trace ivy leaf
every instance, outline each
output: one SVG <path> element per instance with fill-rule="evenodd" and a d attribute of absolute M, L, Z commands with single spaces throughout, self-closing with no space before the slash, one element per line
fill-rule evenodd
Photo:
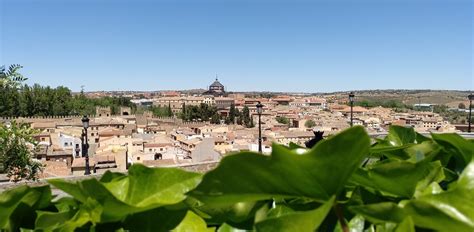
<path fill-rule="evenodd" d="M 444 177 L 441 164 L 439 161 L 430 163 L 428 162 L 420 162 L 415 164 L 405 161 L 393 160 L 389 162 L 377 164 L 365 169 L 360 169 L 351 177 L 351 182 L 373 190 L 382 192 L 386 194 L 408 198 L 411 198 L 414 194 L 417 187 L 420 181 L 427 187 L 431 183 L 434 181 L 441 181 Z M 423 189 L 423 185 L 419 188 Z"/>
<path fill-rule="evenodd" d="M 174 232 L 186 232 L 190 231 L 195 232 L 213 232 L 216 230 L 212 228 L 208 228 L 206 222 L 200 217 L 191 211 L 188 211 L 184 219 L 173 231 Z"/>
<path fill-rule="evenodd" d="M 131 215 L 127 217 L 123 224 L 124 229 L 128 231 L 138 231 L 143 232 L 147 231 L 154 232 L 164 232 L 169 231 L 177 227 L 180 223 L 186 216 L 187 210 L 172 210 L 161 207 L 155 209 Z"/>
<path fill-rule="evenodd" d="M 418 162 L 422 160 L 427 156 L 431 154 L 436 152 L 436 147 L 432 140 L 420 134 L 415 132 L 413 128 L 409 128 L 398 126 L 390 126 L 389 132 L 387 136 L 384 140 L 380 140 L 372 147 L 370 151 L 373 156 L 379 155 L 384 155 L 390 158 L 398 159 L 407 160 L 414 162 Z"/>
<path fill-rule="evenodd" d="M 187 199 L 187 203 L 190 204 L 196 213 L 208 221 L 214 224 L 221 224 L 226 223 L 234 227 L 241 229 L 252 229 L 257 211 L 264 206 L 265 202 L 258 201 L 242 202 L 225 204 L 223 203 L 219 203 L 207 204 L 199 205 L 199 200 L 197 206 L 189 203 L 192 202 L 192 198 Z"/>
<path fill-rule="evenodd" d="M 56 212 L 38 211 L 38 215 L 35 226 L 35 229 L 39 230 L 48 231 L 75 231 L 89 223 L 94 222 L 94 214 L 98 214 L 93 210 L 89 209 L 89 206 L 83 206 L 78 210 L 73 210 L 65 212 Z M 91 203 L 90 201 L 85 204 L 90 205 Z M 98 207 L 96 210 L 100 210 Z"/>
<path fill-rule="evenodd" d="M 29 187 L 25 185 L 11 190 L 6 191 L 0 194 L 0 228 L 12 231 L 17 231 L 20 227 L 33 228 L 35 218 L 36 210 L 44 209 L 50 205 L 51 197 L 51 190 L 49 186 Z"/>
<path fill-rule="evenodd" d="M 198 185 L 201 180 L 201 174 L 197 173 L 182 171 L 184 170 L 173 168 L 151 168 L 141 165 L 134 165 L 129 170 L 129 176 L 122 176 L 103 184 L 117 199 L 130 205 L 137 207 L 147 207 L 151 205 L 169 205 L 176 204 L 182 201 L 186 198 L 185 193 L 191 190 Z"/>
<path fill-rule="evenodd" d="M 350 230 L 350 232 L 362 232 L 364 231 L 365 221 L 364 217 L 360 215 L 357 215 L 351 219 L 348 224 L 348 226 Z M 340 223 L 339 222 L 334 230 L 334 232 L 343 232 L 343 230 Z"/>
<path fill-rule="evenodd" d="M 410 127 L 410 128 L 399 126 L 398 126 L 392 125 L 394 126 L 390 126 L 388 135 L 385 139 L 390 145 L 395 146 L 401 146 L 415 143 L 417 137 L 414 129 Z"/>
<path fill-rule="evenodd" d="M 363 127 L 354 127 L 322 142 L 306 153 L 301 155 L 280 145 L 274 145 L 272 155 L 268 156 L 247 152 L 225 157 L 217 168 L 205 175 L 201 184 L 189 194 L 206 203 L 227 203 L 247 201 L 255 201 L 267 199 L 274 197 L 303 198 L 310 198 L 322 202 L 329 200 L 331 196 L 336 195 L 340 192 L 351 175 L 361 163 L 369 148 L 370 140 Z"/>
<path fill-rule="evenodd" d="M 405 204 L 405 211 L 410 214 L 417 226 L 442 231 L 474 231 L 474 162 L 471 162 L 465 169 L 457 183 L 453 187 L 446 191 L 438 194 L 428 195 L 424 195 L 415 200 L 412 200 Z"/>
<path fill-rule="evenodd" d="M 368 220 L 372 222 L 377 224 L 381 224 L 389 222 L 399 223 L 405 218 L 406 214 L 403 208 L 400 207 L 396 204 L 392 202 L 384 202 L 380 203 L 358 206 L 353 206 L 348 208 L 356 214 L 362 215 Z"/>
<path fill-rule="evenodd" d="M 103 209 L 100 219 L 104 222 L 112 222 L 121 220 L 128 215 L 146 211 L 163 206 L 176 204 L 181 202 L 186 198 L 185 193 L 196 187 L 201 179 L 201 174 L 183 171 L 183 170 L 171 168 L 148 168 L 142 165 L 135 165 L 130 168 L 127 176 L 123 175 L 107 174 L 103 177 L 102 182 L 95 179 L 89 179 L 74 183 L 67 182 L 63 180 L 50 180 L 49 182 L 53 185 L 74 197 L 81 202 L 85 202 L 89 199 L 93 199 L 99 203 Z"/>
<path fill-rule="evenodd" d="M 39 230 L 43 230 L 52 231 L 59 228 L 64 227 L 64 224 L 68 221 L 72 219 L 76 213 L 76 211 L 59 212 L 37 211 L 37 217 L 35 225 L 35 229 Z"/>
<path fill-rule="evenodd" d="M 306 231 L 311 232 L 316 230 L 321 224 L 324 220 L 331 209 L 334 203 L 335 197 L 333 197 L 325 203 L 320 207 L 314 210 L 301 212 L 301 211 L 294 212 L 287 208 L 283 208 L 279 210 L 273 212 L 269 212 L 269 217 L 265 220 L 262 221 L 255 224 L 256 231 L 267 231 L 271 232 L 275 231 L 298 231 L 302 232 Z"/>
<path fill-rule="evenodd" d="M 244 232 L 248 230 L 243 230 L 235 228 L 227 224 L 223 224 L 222 227 L 221 225 L 217 231 L 218 232 Z"/>
<path fill-rule="evenodd" d="M 457 165 L 457 171 L 463 170 L 466 165 L 470 163 L 474 154 L 474 143 L 473 143 L 457 134 L 432 134 L 432 137 L 435 142 L 441 146 L 444 150 L 453 155 L 456 161 Z"/>
<path fill-rule="evenodd" d="M 415 226 L 413 221 L 411 217 L 406 217 L 401 223 L 397 225 L 394 232 L 415 232 Z"/>

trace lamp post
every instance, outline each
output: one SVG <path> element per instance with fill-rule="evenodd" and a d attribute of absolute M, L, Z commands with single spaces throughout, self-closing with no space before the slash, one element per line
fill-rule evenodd
<path fill-rule="evenodd" d="M 259 152 L 261 153 L 263 152 L 262 147 L 262 135 L 261 120 L 261 116 L 263 112 L 263 106 L 260 101 L 259 101 L 257 105 L 256 105 L 258 117 L 259 131 L 259 137 L 258 141 L 259 143 Z"/>
<path fill-rule="evenodd" d="M 350 125 L 352 128 L 353 124 L 353 112 L 354 98 L 355 96 L 353 92 L 350 92 L 349 97 L 350 105 L 351 109 L 350 114 Z"/>
<path fill-rule="evenodd" d="M 469 133 L 471 132 L 471 128 L 472 112 L 472 101 L 474 100 L 474 96 L 472 93 L 468 96 L 469 102 L 469 109 L 468 124 L 468 131 Z"/>
<path fill-rule="evenodd" d="M 91 174 L 89 164 L 89 159 L 88 152 L 89 146 L 87 132 L 89 125 L 89 118 L 86 116 L 85 115 L 82 119 L 83 126 L 84 130 L 83 141 L 83 145 L 82 149 L 83 157 L 85 157 L 85 175 L 89 175 Z"/>

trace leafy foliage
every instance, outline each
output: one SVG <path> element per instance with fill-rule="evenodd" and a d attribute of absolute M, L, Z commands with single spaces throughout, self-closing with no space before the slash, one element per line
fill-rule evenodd
<path fill-rule="evenodd" d="M 220 122 L 220 116 L 218 112 L 217 107 L 202 103 L 203 104 L 197 105 L 185 105 L 182 112 L 180 117 L 184 120 L 187 121 L 211 121 L 211 122 L 216 124 Z"/>
<path fill-rule="evenodd" d="M 19 117 L 42 116 L 55 116 L 78 115 L 91 115 L 95 114 L 96 106 L 106 106 L 111 108 L 113 114 L 119 113 L 120 106 L 127 106 L 135 109 L 136 105 L 130 102 L 131 98 L 121 97 L 107 97 L 92 99 L 86 97 L 83 93 L 73 96 L 71 90 L 65 87 L 61 86 L 54 88 L 42 86 L 37 84 L 30 86 L 21 84 L 28 79 L 23 77 L 18 71 L 23 67 L 19 65 L 13 65 L 6 71 L 4 67 L 0 67 L 0 117 Z"/>
<path fill-rule="evenodd" d="M 10 180 L 16 182 L 24 179 L 31 180 L 35 180 L 40 172 L 42 167 L 40 163 L 32 159 L 32 154 L 36 143 L 33 138 L 34 130 L 27 124 L 19 124 L 13 121 L 8 125 L 4 124 L 0 126 L 0 158 L 1 164 L 0 171 L 5 171 Z"/>
<path fill-rule="evenodd" d="M 18 64 L 14 64 L 9 66 L 8 71 L 4 66 L 0 66 L 0 86 L 3 87 L 9 87 L 14 88 L 18 87 L 21 83 L 27 80 L 27 78 L 26 78 L 17 71 L 22 68 L 24 68 L 20 65 Z"/>
<path fill-rule="evenodd" d="M 316 122 L 315 121 L 310 119 L 311 120 L 307 120 L 305 123 L 305 127 L 308 128 L 312 128 L 316 126 Z"/>
<path fill-rule="evenodd" d="M 290 124 L 290 120 L 286 117 L 282 116 L 278 116 L 277 115 L 276 120 L 278 123 L 287 125 Z"/>
<path fill-rule="evenodd" d="M 271 156 L 247 152 L 226 156 L 217 168 L 203 175 L 170 168 L 149 168 L 138 165 L 132 166 L 128 174 L 107 172 L 101 179 L 86 179 L 74 183 L 61 180 L 51 180 L 50 184 L 70 195 L 57 200 L 52 200 L 49 186 L 30 188 L 25 186 L 5 192 L 0 195 L 0 228 L 9 230 L 26 229 L 38 229 L 48 231 L 98 230 L 161 231 L 232 231 L 245 230 L 268 231 L 349 231 L 474 231 L 474 163 L 472 159 L 474 143 L 454 134 L 433 134 L 430 138 L 419 135 L 410 128 L 391 127 L 389 135 L 372 143 L 362 127 L 354 127 L 317 144 L 309 150 L 296 146 L 286 147 L 274 144 Z"/>

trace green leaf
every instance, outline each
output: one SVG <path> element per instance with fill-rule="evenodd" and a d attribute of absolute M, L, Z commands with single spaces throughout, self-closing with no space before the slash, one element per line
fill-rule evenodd
<path fill-rule="evenodd" d="M 363 169 L 359 169 L 351 178 L 351 182 L 365 187 L 371 189 L 385 193 L 390 195 L 411 198 L 414 194 L 419 182 L 423 180 L 423 183 L 426 187 L 434 181 L 441 181 L 444 177 L 441 164 L 439 161 L 431 163 L 425 162 L 421 162 L 415 164 L 405 161 L 392 160 L 392 161 L 371 166 L 367 170 Z"/>
<path fill-rule="evenodd" d="M 390 126 L 388 135 L 385 139 L 390 145 L 395 146 L 401 146 L 415 143 L 416 139 L 416 134 L 414 129 L 410 127 L 394 126 L 395 125 L 391 126 Z"/>
<path fill-rule="evenodd" d="M 269 199 L 273 197 L 306 197 L 322 202 L 329 200 L 332 195 L 337 195 L 342 189 L 350 176 L 361 163 L 369 148 L 370 140 L 363 127 L 354 127 L 322 142 L 306 153 L 301 155 L 280 145 L 274 145 L 271 157 L 253 153 L 246 152 L 225 157 L 217 168 L 205 175 L 200 185 L 189 194 L 206 203 L 213 202 L 231 203 Z"/>
<path fill-rule="evenodd" d="M 53 212 L 39 212 L 35 225 L 37 230 L 52 231 L 76 231 L 77 229 L 82 227 L 89 223 L 94 221 L 93 216 L 90 211 L 85 208 L 81 208 L 80 210 L 75 211 L 55 213 Z"/>
<path fill-rule="evenodd" d="M 196 213 L 205 219 L 213 224 L 221 224 L 226 223 L 234 227 L 241 229 L 252 229 L 255 220 L 255 216 L 257 212 L 266 202 L 252 201 L 247 202 L 229 203 L 215 203 L 209 204 L 199 205 L 190 204 Z M 189 198 L 191 199 L 187 199 L 188 204 L 193 199 Z"/>
<path fill-rule="evenodd" d="M 95 179 L 88 179 L 76 183 L 72 183 L 61 180 L 54 180 L 48 181 L 53 185 L 74 197 L 78 200 L 84 203 L 89 199 L 93 199 L 102 206 L 101 219 L 104 222 L 112 222 L 120 220 L 129 215 L 149 210 L 163 206 L 176 204 L 182 202 L 186 197 L 186 193 L 197 186 L 201 179 L 201 174 L 183 171 L 183 170 L 171 168 L 148 168 L 142 165 L 135 165 L 130 168 L 127 176 L 123 175 L 107 174 L 103 177 L 101 182 Z"/>
<path fill-rule="evenodd" d="M 174 232 L 212 232 L 216 230 L 212 228 L 208 228 L 205 221 L 200 217 L 191 211 L 188 211 L 185 218 L 184 219 L 173 231 Z"/>
<path fill-rule="evenodd" d="M 297 231 L 302 232 L 306 231 L 311 232 L 316 230 L 322 223 L 333 206 L 335 197 L 333 197 L 317 209 L 309 211 L 299 212 L 293 212 L 292 210 L 284 209 L 278 210 L 278 212 L 270 213 L 269 217 L 265 220 L 255 224 L 256 231 L 271 231 L 269 232 L 278 231 Z"/>
<path fill-rule="evenodd" d="M 436 156 L 440 150 L 440 147 L 435 143 L 431 141 L 427 141 L 411 146 L 403 150 L 408 154 L 409 158 L 407 161 L 412 162 L 414 163 L 419 162 L 427 158 L 430 158 L 430 160 L 433 160 Z"/>
<path fill-rule="evenodd" d="M 416 133 L 416 142 L 418 143 L 422 143 L 428 141 L 432 141 L 432 139 L 421 134 L 417 132 Z"/>
<path fill-rule="evenodd" d="M 235 228 L 227 224 L 223 224 L 222 227 L 221 225 L 217 231 L 218 232 L 244 232 L 248 230 L 243 230 Z"/>
<path fill-rule="evenodd" d="M 197 173 L 187 172 L 180 169 L 172 168 L 149 168 L 142 165 L 133 165 L 129 170 L 129 175 L 118 178 L 108 183 L 104 184 L 109 191 L 118 199 L 130 205 L 138 207 L 146 207 L 150 205 L 169 205 L 176 204 L 182 201 L 186 198 L 185 193 L 191 190 L 198 185 L 201 180 L 201 174 Z"/>
<path fill-rule="evenodd" d="M 457 134 L 432 134 L 432 138 L 437 143 L 446 151 L 454 156 L 457 164 L 457 170 L 461 170 L 471 161 L 474 154 L 474 143 L 472 143 Z"/>
<path fill-rule="evenodd" d="M 49 186 L 29 187 L 25 185 L 14 189 L 6 191 L 0 194 L 0 229 L 6 229 L 14 231 L 22 227 L 29 227 L 34 225 L 35 211 L 46 208 L 50 205 L 51 197 L 51 190 Z"/>
<path fill-rule="evenodd" d="M 69 221 L 76 213 L 75 211 L 59 212 L 58 212 L 37 211 L 37 216 L 35 225 L 35 229 L 40 230 L 46 230 L 51 231 L 63 227 L 65 222 Z"/>
<path fill-rule="evenodd" d="M 415 200 L 412 200 L 406 203 L 405 209 L 412 217 L 417 226 L 442 231 L 474 231 L 474 162 L 471 162 L 466 168 L 455 185 L 447 191 L 438 194 L 428 195 L 424 195 Z"/>
<path fill-rule="evenodd" d="M 407 217 L 399 224 L 398 224 L 395 230 L 395 232 L 415 232 L 415 226 L 413 221 L 411 217 Z"/>
<path fill-rule="evenodd" d="M 372 147 L 370 151 L 373 156 L 381 155 L 385 155 L 389 158 L 397 159 L 408 160 L 412 162 L 418 162 L 422 160 L 428 156 L 438 152 L 437 145 L 430 139 L 419 134 L 415 132 L 413 128 L 408 128 L 397 126 L 391 126 L 388 136 L 384 140 L 380 140 Z"/>
<path fill-rule="evenodd" d="M 368 205 L 356 206 L 349 207 L 350 210 L 356 214 L 362 215 L 368 220 L 374 223 L 378 224 L 382 224 L 388 222 L 392 222 L 396 223 L 400 222 L 405 218 L 406 214 L 403 209 L 394 203 L 390 202 L 384 202 L 382 203 L 372 204 Z"/>
<path fill-rule="evenodd" d="M 187 214 L 187 210 L 170 210 L 162 207 L 140 213 L 134 214 L 127 217 L 123 224 L 124 229 L 128 231 L 138 231 L 142 232 L 148 231 L 152 232 L 169 231 L 177 227 Z"/>
<path fill-rule="evenodd" d="M 351 232 L 362 232 L 364 229 L 365 223 L 365 219 L 360 215 L 356 215 L 354 218 L 353 217 L 349 223 L 349 227 Z"/>
<path fill-rule="evenodd" d="M 73 197 L 77 200 L 81 202 L 85 202 L 87 199 L 88 195 L 84 192 L 82 190 L 79 183 L 70 182 L 63 179 L 50 179 L 52 180 L 48 180 L 48 183 L 63 191 Z"/>
<path fill-rule="evenodd" d="M 410 158 L 410 155 L 404 150 L 413 146 L 413 144 L 409 144 L 400 146 L 393 146 L 385 144 L 376 144 L 376 145 L 370 148 L 370 152 L 373 157 L 380 157 L 383 155 L 387 156 L 389 158 L 397 159 L 406 160 Z"/>
<path fill-rule="evenodd" d="M 360 215 L 356 215 L 356 216 L 352 218 L 348 224 L 348 226 L 350 230 L 350 232 L 362 232 L 364 231 L 365 221 L 364 217 Z M 343 232 L 342 227 L 340 223 L 337 223 L 337 225 L 335 229 L 334 228 L 334 232 Z"/>

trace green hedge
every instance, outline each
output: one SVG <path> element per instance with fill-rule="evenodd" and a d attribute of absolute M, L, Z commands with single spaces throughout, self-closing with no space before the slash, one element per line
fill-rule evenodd
<path fill-rule="evenodd" d="M 433 134 L 429 139 L 410 129 L 392 126 L 388 136 L 373 143 L 362 127 L 354 127 L 318 144 L 314 149 L 308 150 L 293 144 L 288 147 L 274 144 L 271 156 L 245 152 L 225 157 L 216 169 L 203 175 L 172 168 L 149 168 L 139 165 L 132 166 L 127 175 L 108 172 L 99 179 L 88 179 L 73 183 L 59 179 L 48 181 L 51 185 L 71 195 L 57 200 L 52 194 L 50 186 L 32 187 L 23 186 L 0 194 L 0 228 L 13 231 L 31 229 L 49 231 L 107 231 L 111 230 L 148 231 L 230 231 L 245 230 L 270 231 L 373 231 L 474 231 L 474 143 L 455 134 Z"/>

